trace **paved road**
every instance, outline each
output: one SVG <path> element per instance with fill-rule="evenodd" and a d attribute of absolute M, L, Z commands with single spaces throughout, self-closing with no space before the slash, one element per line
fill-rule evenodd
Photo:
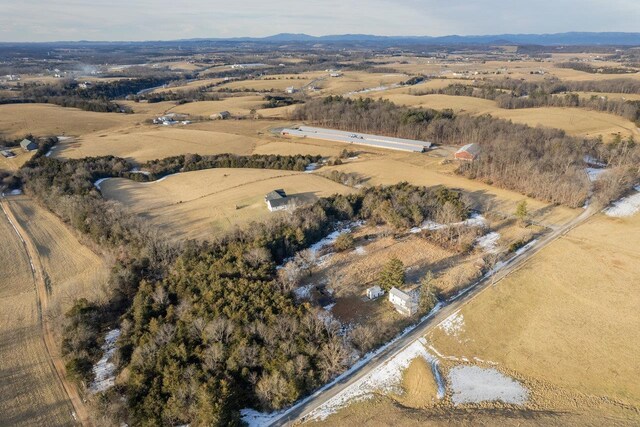
<path fill-rule="evenodd" d="M 436 327 L 448 317 L 472 300 L 491 285 L 496 283 L 520 268 L 529 260 L 549 244 L 560 238 L 595 214 L 597 210 L 590 208 L 568 223 L 540 239 L 523 252 L 513 257 L 496 272 L 493 277 L 488 277 L 471 286 L 467 291 L 447 301 L 442 309 L 433 316 L 422 321 L 410 332 L 405 335 L 374 357 L 367 363 L 340 379 L 332 386 L 321 392 L 316 393 L 292 407 L 271 423 L 272 426 L 287 426 L 303 420 L 314 410 L 355 383 L 374 369 L 405 349 L 419 338 L 423 336 L 431 329 Z"/>

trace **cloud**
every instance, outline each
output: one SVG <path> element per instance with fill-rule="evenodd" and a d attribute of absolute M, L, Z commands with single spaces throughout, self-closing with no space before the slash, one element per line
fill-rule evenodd
<path fill-rule="evenodd" d="M 48 0 L 0 0 L 0 41 L 42 41 L 87 39 L 96 40 L 150 40 L 204 37 L 263 36 L 283 32 L 303 32 L 315 35 L 349 33 L 361 33 L 387 35 L 422 35 L 526 33 L 577 31 L 637 31 L 640 20 L 640 3 L 636 0 L 510 0 L 371 0 L 367 1 L 343 0 L 305 1 L 295 0 L 243 0 L 225 1 L 189 0 L 179 1 L 157 0 L 59 0 L 55 2 Z"/>

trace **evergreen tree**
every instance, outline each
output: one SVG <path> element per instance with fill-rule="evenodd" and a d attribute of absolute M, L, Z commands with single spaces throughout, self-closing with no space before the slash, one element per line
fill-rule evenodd
<path fill-rule="evenodd" d="M 404 264 L 400 260 L 396 258 L 391 258 L 387 263 L 381 272 L 379 280 L 379 284 L 385 291 L 389 291 L 393 287 L 400 287 L 404 284 L 405 280 L 405 273 Z"/>

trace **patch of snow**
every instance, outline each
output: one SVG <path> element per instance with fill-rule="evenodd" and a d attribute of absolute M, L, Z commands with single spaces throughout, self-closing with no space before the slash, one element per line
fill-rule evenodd
<path fill-rule="evenodd" d="M 363 246 L 357 246 L 354 250 L 354 251 L 357 255 L 361 255 L 361 256 L 366 254 L 367 253 Z"/>
<path fill-rule="evenodd" d="M 413 343 L 387 361 L 387 362 L 373 370 L 353 384 L 317 408 L 308 415 L 307 420 L 322 420 L 331 414 L 352 402 L 370 398 L 372 397 L 374 392 L 401 392 L 400 384 L 402 377 L 402 373 L 410 364 L 415 358 L 422 357 L 429 362 L 433 361 L 435 358 L 428 352 L 423 344 L 422 340 L 412 342 Z M 444 389 L 441 389 L 439 384 L 439 395 L 444 396 Z"/>
<path fill-rule="evenodd" d="M 246 408 L 241 410 L 240 413 L 243 421 L 250 427 L 261 427 L 271 425 L 275 421 L 276 421 L 281 414 L 278 412 L 270 413 L 268 414 L 259 412 L 253 409 Z"/>
<path fill-rule="evenodd" d="M 438 327 L 448 335 L 458 337 L 464 330 L 465 323 L 464 320 L 464 316 L 457 311 L 445 319 L 442 323 Z"/>
<path fill-rule="evenodd" d="M 445 228 L 451 226 L 462 226 L 460 225 L 471 227 L 482 227 L 486 226 L 486 219 L 481 215 L 477 213 L 473 213 L 469 218 L 461 222 L 454 223 L 450 224 L 443 224 L 439 223 L 429 220 L 423 222 L 421 226 L 412 228 L 409 233 L 418 233 L 424 230 L 437 230 Z"/>
<path fill-rule="evenodd" d="M 310 163 L 305 169 L 305 173 L 310 173 L 318 169 L 318 164 L 316 163 Z"/>
<path fill-rule="evenodd" d="M 640 185 L 634 187 L 636 193 L 627 197 L 625 197 L 619 200 L 614 202 L 610 207 L 605 210 L 605 214 L 612 217 L 628 217 L 633 215 L 640 211 Z"/>
<path fill-rule="evenodd" d="M 501 236 L 498 232 L 491 232 L 487 234 L 476 239 L 476 244 L 487 252 L 492 253 L 497 253 L 497 244 Z"/>
<path fill-rule="evenodd" d="M 111 178 L 101 178 L 94 182 L 94 186 L 99 190 L 101 189 L 100 186 L 103 182 Z"/>
<path fill-rule="evenodd" d="M 72 137 L 66 136 L 57 136 L 57 138 L 59 142 L 63 142 L 73 139 Z"/>
<path fill-rule="evenodd" d="M 373 92 L 384 91 L 393 88 L 399 87 L 401 85 L 397 84 L 393 84 L 388 86 L 383 85 L 376 87 L 375 87 L 359 90 L 346 93 L 345 96 L 349 96 L 359 94 L 364 94 Z"/>
<path fill-rule="evenodd" d="M 608 169 L 596 168 L 592 168 L 590 167 L 585 169 L 586 172 L 590 181 L 593 182 L 597 181 L 602 174 L 608 171 L 606 170 Z"/>
<path fill-rule="evenodd" d="M 587 155 L 585 155 L 584 158 L 584 162 L 588 164 L 589 165 L 595 166 L 601 168 L 603 168 L 607 166 L 606 164 L 598 160 L 591 156 Z"/>
<path fill-rule="evenodd" d="M 340 235 L 350 232 L 354 229 L 364 224 L 364 221 L 358 221 L 354 222 L 350 222 L 341 228 L 331 233 L 327 236 L 309 247 L 310 251 L 316 254 L 323 248 L 333 244 Z"/>
<path fill-rule="evenodd" d="M 105 342 L 101 347 L 104 353 L 102 357 L 94 366 L 92 370 L 95 376 L 94 380 L 89 387 L 89 390 L 93 393 L 103 392 L 114 385 L 115 379 L 115 366 L 111 360 L 116 349 L 116 342 L 120 335 L 120 329 L 113 329 L 106 334 L 105 338 Z"/>
<path fill-rule="evenodd" d="M 22 190 L 18 189 L 15 189 L 8 192 L 3 192 L 2 194 L 3 198 L 5 196 L 17 196 L 22 194 Z"/>
<path fill-rule="evenodd" d="M 306 299 L 310 299 L 311 297 L 311 290 L 313 287 L 313 285 L 305 285 L 307 286 L 302 286 L 295 289 L 294 293 L 297 299 L 301 300 Z"/>
<path fill-rule="evenodd" d="M 335 303 L 332 303 L 328 305 L 323 307 L 323 309 L 327 311 L 331 311 L 331 310 L 335 305 Z"/>
<path fill-rule="evenodd" d="M 452 389 L 452 400 L 455 405 L 470 403 L 478 403 L 488 401 L 500 401 L 511 404 L 524 404 L 528 398 L 528 390 L 518 382 L 493 368 L 483 368 L 476 366 L 462 366 L 453 367 L 449 372 L 448 378 Z"/>

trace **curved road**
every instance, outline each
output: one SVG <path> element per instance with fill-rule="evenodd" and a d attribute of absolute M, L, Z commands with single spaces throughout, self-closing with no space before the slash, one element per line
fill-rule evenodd
<path fill-rule="evenodd" d="M 269 424 L 273 426 L 285 426 L 304 421 L 307 416 L 316 409 L 352 385 L 373 370 L 401 352 L 431 329 L 436 327 L 448 317 L 472 300 L 491 285 L 496 283 L 516 271 L 545 247 L 554 241 L 560 238 L 595 214 L 598 211 L 590 207 L 577 217 L 561 227 L 551 232 L 530 246 L 528 250 L 516 255 L 500 267 L 498 271 L 492 276 L 487 277 L 474 284 L 461 293 L 446 301 L 441 309 L 436 314 L 425 319 L 418 324 L 409 332 L 397 340 L 356 370 L 343 374 L 331 387 L 318 391 L 290 408 Z"/>

